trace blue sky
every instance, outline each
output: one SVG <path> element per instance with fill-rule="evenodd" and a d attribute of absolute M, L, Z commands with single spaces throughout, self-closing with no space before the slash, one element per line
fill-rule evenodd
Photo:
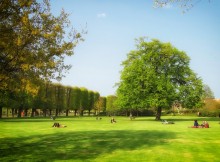
<path fill-rule="evenodd" d="M 115 94 L 116 89 L 114 86 L 120 79 L 121 62 L 126 59 L 127 53 L 135 48 L 135 39 L 146 36 L 150 39 L 155 38 L 165 42 L 169 42 L 180 50 L 186 52 L 191 59 L 190 67 L 196 72 L 198 76 L 202 78 L 203 82 L 211 88 L 216 98 L 220 98 L 220 45 L 220 0 L 212 0 L 209 4 L 209 0 L 203 0 L 198 3 L 189 11 L 183 14 L 181 9 L 170 5 L 165 8 L 153 8 L 153 0 L 64 0 L 51 0 L 51 8 L 53 13 L 57 14 L 62 8 L 67 12 L 71 14 L 69 18 L 73 26 L 78 30 L 85 29 L 89 32 L 84 36 L 85 41 L 80 43 L 74 50 L 74 56 L 67 58 L 66 63 L 71 64 L 72 68 L 66 75 L 61 82 L 64 85 L 76 86 L 81 87 L 85 87 L 90 90 L 97 91 L 103 96 Z"/>

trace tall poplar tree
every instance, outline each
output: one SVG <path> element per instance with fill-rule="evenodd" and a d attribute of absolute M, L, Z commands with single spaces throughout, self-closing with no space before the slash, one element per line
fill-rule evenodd
<path fill-rule="evenodd" d="M 54 89 L 55 87 L 55 97 L 56 101 L 55 99 L 56 109 L 56 114 L 54 115 L 58 116 L 58 115 L 61 111 L 66 109 L 66 87 L 60 84 L 55 84 Z"/>
<path fill-rule="evenodd" d="M 89 110 L 88 114 L 90 117 L 91 110 L 93 109 L 94 105 L 94 92 L 89 90 L 88 93 L 88 112 Z"/>
<path fill-rule="evenodd" d="M 84 88 L 81 88 L 80 99 L 80 107 L 79 111 L 81 116 L 83 116 L 83 114 L 84 110 L 88 110 L 89 102 L 89 96 L 88 89 Z"/>
<path fill-rule="evenodd" d="M 78 110 L 80 110 L 81 96 L 81 89 L 78 87 L 73 87 L 73 89 L 71 93 L 71 97 L 72 101 L 71 104 L 72 102 L 71 106 L 71 110 L 72 108 L 74 111 L 74 116 L 76 116 Z"/>

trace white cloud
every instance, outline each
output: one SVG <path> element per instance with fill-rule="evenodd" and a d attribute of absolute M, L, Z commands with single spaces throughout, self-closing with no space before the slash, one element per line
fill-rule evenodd
<path fill-rule="evenodd" d="M 98 16 L 96 17 L 101 18 L 105 18 L 107 16 L 106 13 L 100 13 L 96 15 Z"/>

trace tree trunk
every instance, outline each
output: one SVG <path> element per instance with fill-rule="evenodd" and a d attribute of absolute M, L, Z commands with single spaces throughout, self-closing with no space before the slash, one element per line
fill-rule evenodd
<path fill-rule="evenodd" d="M 15 110 L 13 107 L 11 111 L 12 111 L 12 116 L 14 119 Z"/>
<path fill-rule="evenodd" d="M 14 112 L 15 116 L 17 116 L 18 112 L 18 109 L 15 109 L 15 114 Z"/>
<path fill-rule="evenodd" d="M 22 113 L 22 108 L 19 108 L 18 110 L 17 117 L 20 118 Z"/>
<path fill-rule="evenodd" d="M 28 111 L 27 107 L 24 111 L 24 116 L 27 117 L 28 115 Z"/>
<path fill-rule="evenodd" d="M 66 109 L 66 115 L 67 117 L 69 113 L 69 109 Z"/>
<path fill-rule="evenodd" d="M 74 116 L 76 116 L 77 112 L 76 108 L 74 111 Z"/>
<path fill-rule="evenodd" d="M 4 107 L 0 106 L 0 118 L 2 118 L 2 114 L 3 108 Z"/>
<path fill-rule="evenodd" d="M 49 110 L 49 116 L 53 115 L 52 114 L 52 110 L 50 108 Z"/>
<path fill-rule="evenodd" d="M 43 116 L 46 117 L 46 115 L 47 109 L 43 109 Z"/>
<path fill-rule="evenodd" d="M 34 117 L 35 115 L 35 113 L 36 109 L 32 108 L 31 117 Z"/>
<path fill-rule="evenodd" d="M 80 110 L 80 116 L 83 116 L 84 110 Z"/>
<path fill-rule="evenodd" d="M 157 108 L 156 116 L 155 120 L 161 120 L 161 116 L 162 108 L 160 107 Z"/>
<path fill-rule="evenodd" d="M 55 116 L 57 117 L 59 113 L 59 109 L 56 109 Z"/>
<path fill-rule="evenodd" d="M 7 118 L 9 115 L 9 108 L 7 108 Z"/>
<path fill-rule="evenodd" d="M 175 106 L 173 106 L 173 116 L 175 116 Z"/>

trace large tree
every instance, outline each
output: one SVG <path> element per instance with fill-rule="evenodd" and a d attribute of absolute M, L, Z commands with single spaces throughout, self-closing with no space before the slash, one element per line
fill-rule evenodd
<path fill-rule="evenodd" d="M 49 0 L 45 0 L 41 3 L 36 0 L 1 0 L 0 3 L 0 72 L 0 89 L 10 89 L 10 84 L 17 84 L 19 88 L 22 84 L 30 88 L 26 90 L 35 89 L 39 81 L 51 79 L 62 79 L 64 70 L 69 70 L 70 66 L 65 64 L 64 61 L 65 56 L 70 56 L 73 54 L 73 50 L 82 35 L 74 30 L 66 30 L 67 27 L 71 27 L 67 14 L 63 11 L 57 16 L 53 16 L 51 13 Z"/>
<path fill-rule="evenodd" d="M 158 40 L 146 41 L 142 38 L 138 40 L 137 49 L 132 51 L 127 55 L 127 59 L 122 63 L 123 69 L 121 72 L 121 76 L 117 91 L 117 104 L 122 108 L 129 108 L 133 109 L 138 108 L 149 108 L 147 107 L 155 108 L 157 112 L 156 115 L 156 120 L 160 120 L 162 108 L 171 108 L 173 103 L 177 101 L 181 103 L 184 107 L 188 108 L 192 108 L 199 107 L 201 100 L 201 96 L 203 92 L 202 80 L 191 70 L 189 65 L 190 59 L 184 52 L 180 51 L 174 47 L 169 43 L 163 43 Z"/>

